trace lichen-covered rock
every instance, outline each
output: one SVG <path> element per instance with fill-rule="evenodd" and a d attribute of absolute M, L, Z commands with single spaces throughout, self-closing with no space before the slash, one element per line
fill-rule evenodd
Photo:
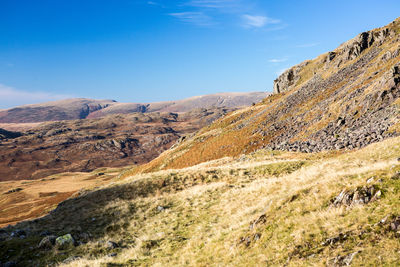
<path fill-rule="evenodd" d="M 61 250 L 66 249 L 70 247 L 74 246 L 75 241 L 72 236 L 71 234 L 65 234 L 67 235 L 60 236 L 56 238 L 55 243 L 56 248 Z"/>

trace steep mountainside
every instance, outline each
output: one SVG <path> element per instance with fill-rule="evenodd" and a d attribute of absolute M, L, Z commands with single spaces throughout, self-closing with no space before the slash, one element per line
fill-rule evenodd
<path fill-rule="evenodd" d="M 194 97 L 176 101 L 170 101 L 150 103 L 119 103 L 113 100 L 100 100 L 82 99 L 80 98 L 49 102 L 40 104 L 28 105 L 17 107 L 6 110 L 0 110 L 0 123 L 29 123 L 49 121 L 71 120 L 89 118 L 98 118 L 113 114 L 126 114 L 138 112 L 144 113 L 155 112 L 186 112 L 198 108 L 213 108 L 222 107 L 233 108 L 247 106 L 260 101 L 269 94 L 265 92 L 250 92 L 248 93 L 224 93 Z"/>
<path fill-rule="evenodd" d="M 399 134 L 400 76 L 400 18 L 387 26 L 363 33 L 332 51 L 295 66 L 284 73 L 275 81 L 275 94 L 267 98 L 257 105 L 234 112 L 201 131 L 195 136 L 137 171 L 148 171 L 163 168 L 177 168 L 190 166 L 194 164 L 227 156 L 235 156 L 262 148 L 307 152 L 335 149 L 351 149 L 363 147 L 368 144 L 380 141 Z"/>
<path fill-rule="evenodd" d="M 174 113 L 134 113 L 127 115 L 112 115 L 98 119 L 91 119 L 49 122 L 27 132 L 23 136 L 12 139 L 0 139 L 0 181 L 28 179 L 38 179 L 52 174 L 69 171 L 90 171 L 100 167 L 113 167 L 140 164 L 148 162 L 173 145 L 181 136 L 194 132 L 222 116 L 231 110 L 221 108 L 212 109 L 198 109 L 190 112 L 178 114 Z"/>

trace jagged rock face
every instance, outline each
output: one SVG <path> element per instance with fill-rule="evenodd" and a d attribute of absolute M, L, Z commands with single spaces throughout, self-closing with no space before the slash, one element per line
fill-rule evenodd
<path fill-rule="evenodd" d="M 385 28 L 364 32 L 358 35 L 354 38 L 344 43 L 335 50 L 327 53 L 324 58 L 325 70 L 333 67 L 338 68 L 343 64 L 347 62 L 355 59 L 361 55 L 365 50 L 373 46 L 380 46 L 386 41 L 396 36 L 396 32 L 393 28 L 385 27 Z M 287 70 L 278 77 L 274 82 L 274 93 L 281 93 L 295 88 L 302 74 L 301 72 L 311 61 L 305 61 Z M 395 21 L 394 23 L 399 23 Z"/>
<path fill-rule="evenodd" d="M 399 122 L 397 101 L 400 96 L 400 68 L 398 63 L 400 59 L 400 19 L 385 27 L 362 33 L 353 39 L 343 44 L 333 51 L 325 54 L 312 61 L 308 61 L 293 67 L 281 75 L 274 83 L 276 93 L 288 92 L 285 101 L 275 108 L 279 111 L 271 112 L 272 118 L 263 123 L 270 128 L 262 131 L 260 126 L 259 131 L 264 138 L 274 136 L 266 146 L 273 149 L 309 152 L 333 149 L 350 149 L 362 147 L 370 143 L 379 141 L 397 134 L 395 125 Z M 310 111 L 301 110 L 300 105 L 308 106 Z M 287 117 L 280 121 L 279 117 Z"/>
<path fill-rule="evenodd" d="M 295 86 L 298 81 L 300 77 L 298 74 L 303 68 L 305 66 L 309 63 L 306 61 L 291 68 L 287 70 L 283 73 L 275 80 L 274 81 L 274 86 L 273 91 L 275 94 L 283 92 L 289 90 Z"/>

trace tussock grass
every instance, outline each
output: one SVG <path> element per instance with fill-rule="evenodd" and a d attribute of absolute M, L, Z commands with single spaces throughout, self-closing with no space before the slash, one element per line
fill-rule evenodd
<path fill-rule="evenodd" d="M 400 214 L 400 180 L 391 179 L 400 169 L 397 158 L 400 154 L 400 138 L 395 138 L 371 145 L 361 150 L 339 154 L 331 153 L 306 154 L 296 153 L 274 152 L 263 150 L 236 158 L 226 158 L 184 169 L 161 171 L 133 176 L 81 196 L 63 205 L 50 221 L 44 221 L 46 228 L 59 233 L 85 231 L 91 234 L 91 241 L 65 252 L 56 251 L 40 252 L 39 263 L 61 262 L 71 255 L 83 257 L 61 266 L 257 266 L 261 265 L 282 266 L 323 266 L 333 263 L 338 256 L 345 256 L 356 252 L 352 262 L 356 266 L 394 265 L 400 261 L 400 243 L 398 237 L 378 222 L 387 216 Z M 383 192 L 381 198 L 367 204 L 348 207 L 331 205 L 331 201 L 344 189 L 353 189 L 367 185 L 375 185 Z M 120 247 L 111 250 L 104 248 L 106 240 L 114 240 Z M 328 240 L 346 236 L 328 245 L 324 244 Z M 117 253 L 116 257 L 107 256 L 113 252 Z M 39 241 L 32 239 L 32 245 Z"/>

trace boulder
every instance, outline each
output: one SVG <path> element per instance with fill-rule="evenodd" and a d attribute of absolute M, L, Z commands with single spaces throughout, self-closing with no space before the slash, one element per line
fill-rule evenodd
<path fill-rule="evenodd" d="M 65 234 L 67 235 L 60 236 L 56 238 L 55 243 L 56 248 L 61 250 L 66 249 L 70 247 L 74 246 L 75 241 L 72 236 L 71 234 Z"/>

